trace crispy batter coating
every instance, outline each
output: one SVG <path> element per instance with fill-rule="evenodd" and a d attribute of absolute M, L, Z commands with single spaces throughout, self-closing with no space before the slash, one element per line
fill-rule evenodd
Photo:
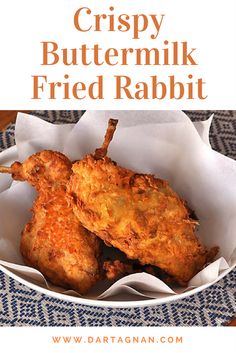
<path fill-rule="evenodd" d="M 68 188 L 68 193 L 76 216 L 85 227 L 109 244 L 121 250 L 131 259 L 138 259 L 141 264 L 148 264 L 157 266 L 173 277 L 179 284 L 184 285 L 210 260 L 214 257 L 217 252 L 216 248 L 209 251 L 199 241 L 194 233 L 196 221 L 190 219 L 188 211 L 184 203 L 164 180 L 158 179 L 151 175 L 143 175 L 119 166 L 106 156 L 107 147 L 113 135 L 111 131 L 106 136 L 105 141 L 101 149 L 96 150 L 95 155 L 87 155 L 83 160 L 76 162 L 73 166 L 73 171 Z M 116 123 L 110 123 L 110 131 L 112 126 L 114 133 Z"/>
<path fill-rule="evenodd" d="M 25 227 L 22 233 L 20 248 L 25 263 L 38 269 L 54 284 L 67 288 L 71 288 L 82 294 L 86 293 L 99 279 L 99 265 L 98 261 L 99 253 L 99 239 L 84 228 L 76 218 L 66 198 L 66 184 L 72 172 L 71 169 L 72 164 L 64 155 L 58 152 L 48 151 L 42 151 L 30 157 L 23 163 L 15 162 L 11 167 L 13 177 L 17 180 L 23 180 L 27 181 L 37 189 L 38 195 L 34 203 L 32 211 L 33 214 L 32 219 Z"/>
<path fill-rule="evenodd" d="M 148 266 L 143 266 L 138 263 L 131 260 L 124 261 L 116 260 L 108 260 L 103 262 L 103 268 L 105 272 L 105 278 L 109 280 L 110 281 L 114 281 L 126 275 L 137 273 L 145 272 L 153 275 L 154 276 L 164 279 L 166 282 L 167 278 L 167 277 L 164 272 L 157 268 L 158 267 Z"/>
<path fill-rule="evenodd" d="M 130 274 L 135 272 L 134 268 L 133 268 L 132 264 L 123 262 L 119 260 L 115 260 L 113 261 L 107 260 L 109 261 L 104 261 L 103 266 L 103 270 L 104 268 L 106 278 L 110 281 L 114 281 L 125 275 Z"/>

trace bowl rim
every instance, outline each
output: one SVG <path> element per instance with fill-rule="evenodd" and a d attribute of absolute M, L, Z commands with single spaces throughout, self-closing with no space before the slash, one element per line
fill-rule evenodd
<path fill-rule="evenodd" d="M 0 264 L 0 270 L 12 278 L 24 285 L 36 291 L 51 297 L 61 300 L 63 300 L 77 304 L 83 305 L 100 307 L 105 308 L 130 308 L 160 305 L 186 298 L 198 293 L 213 285 L 224 277 L 234 269 L 236 265 L 234 265 L 229 268 L 225 270 L 213 281 L 180 294 L 175 294 L 168 297 L 162 298 L 153 298 L 143 300 L 125 301 L 112 301 L 101 299 L 99 300 L 73 296 L 67 294 L 56 292 L 52 290 L 42 287 L 29 281 L 14 273 L 10 270 L 4 266 Z"/>
<path fill-rule="evenodd" d="M 154 298 L 135 300 L 120 301 L 101 299 L 94 299 L 86 298 L 78 296 L 78 297 L 63 293 L 57 292 L 52 290 L 33 283 L 13 272 L 8 268 L 1 264 L 0 265 L 0 270 L 10 277 L 14 279 L 27 287 L 47 296 L 73 303 L 83 305 L 108 308 L 124 308 L 145 307 L 165 304 L 186 298 L 198 293 L 210 287 L 220 280 L 233 270 L 236 266 L 236 263 L 227 269 L 222 271 L 222 272 L 214 281 L 207 283 L 195 288 L 191 289 L 180 294 L 171 294 L 163 298 Z M 16 144 L 10 147 L 3 150 L 0 154 L 5 153 L 11 152 L 15 152 L 16 148 Z M 9 164 L 13 160 L 9 159 Z"/>

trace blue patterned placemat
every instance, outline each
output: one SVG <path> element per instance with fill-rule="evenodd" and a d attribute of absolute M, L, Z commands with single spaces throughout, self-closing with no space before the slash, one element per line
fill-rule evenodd
<path fill-rule="evenodd" d="M 0 271 L 0 326 L 222 326 L 231 320 L 236 313 L 236 269 L 215 285 L 193 296 L 172 303 L 151 307 L 120 309 L 89 307 L 60 300 L 41 294 L 17 282 Z M 213 148 L 230 157 L 236 159 L 236 112 L 230 111 L 216 111 L 210 133 L 210 140 Z M 77 122 L 83 112 L 79 111 L 36 111 L 32 114 L 54 123 Z M 14 124 L 10 124 L 6 131 L 0 133 L 0 151 L 14 144 Z M 186 111 L 187 115 L 193 120 L 203 120 L 209 117 L 212 111 Z"/>

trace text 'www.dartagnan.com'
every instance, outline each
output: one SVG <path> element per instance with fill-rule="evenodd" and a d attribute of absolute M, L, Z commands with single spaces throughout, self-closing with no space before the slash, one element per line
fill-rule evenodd
<path fill-rule="evenodd" d="M 51 339 L 54 344 L 183 344 L 183 336 L 169 336 L 113 336 L 51 336 Z"/>

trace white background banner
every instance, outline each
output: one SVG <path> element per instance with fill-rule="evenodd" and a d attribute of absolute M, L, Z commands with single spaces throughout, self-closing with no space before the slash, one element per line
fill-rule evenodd
<path fill-rule="evenodd" d="M 235 0 L 216 1 L 162 0 L 129 1 L 119 0 L 88 1 L 82 0 L 9 0 L 0 2 L 0 42 L 1 46 L 0 65 L 0 109 L 13 110 L 58 109 L 115 110 L 133 109 L 137 110 L 204 109 L 236 109 L 236 4 Z M 192 353 L 210 350 L 215 353 L 234 350 L 235 344 L 235 328 L 161 328 L 146 327 L 138 328 L 96 328 L 5 328 L 0 328 L 1 352 L 70 352 L 102 353 L 111 352 L 171 352 Z"/>
<path fill-rule="evenodd" d="M 1 3 L 0 8 L 1 51 L 0 62 L 1 77 L 0 86 L 0 109 L 125 109 L 221 109 L 235 109 L 236 75 L 236 23 L 235 19 L 236 7 L 235 0 L 215 1 L 164 0 L 126 1 L 115 0 L 91 1 L 42 0 L 38 1 L 22 0 L 9 0 Z M 144 48 L 152 50 L 149 54 L 139 50 Z M 149 60 L 150 65 L 144 64 Z"/>
<path fill-rule="evenodd" d="M 215 353 L 230 352 L 234 350 L 235 342 L 235 328 L 210 328 L 208 327 L 191 329 L 186 327 L 179 328 L 173 327 L 164 328 L 158 327 L 128 327 L 117 328 L 105 327 L 95 327 L 87 328 L 83 327 L 63 328 L 39 328 L 2 328 L 0 336 L 1 340 L 1 352 L 10 352 L 39 353 L 47 353 L 51 352 L 58 353 L 76 353 L 80 352 L 93 353 L 108 353 L 133 352 L 140 353 L 147 352 L 152 353 L 156 352 L 165 353 L 173 353 L 177 352 L 186 353 L 196 353 L 210 351 Z"/>

